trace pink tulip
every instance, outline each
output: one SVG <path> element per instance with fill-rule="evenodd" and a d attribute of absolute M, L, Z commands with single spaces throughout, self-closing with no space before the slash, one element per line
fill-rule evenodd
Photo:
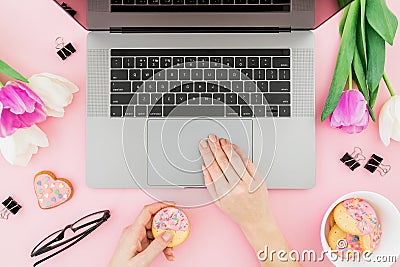
<path fill-rule="evenodd" d="M 0 137 L 4 137 L 12 135 L 17 129 L 30 127 L 36 123 L 42 122 L 46 119 L 47 115 L 44 108 L 44 104 L 37 94 L 36 94 L 22 82 L 9 82 L 2 88 L 0 88 Z"/>
<path fill-rule="evenodd" d="M 333 128 L 341 129 L 350 134 L 359 133 L 365 129 L 368 125 L 369 121 L 369 114 L 366 100 L 359 90 L 347 90 L 343 92 L 338 104 L 336 108 L 330 117 L 330 123 Z"/>

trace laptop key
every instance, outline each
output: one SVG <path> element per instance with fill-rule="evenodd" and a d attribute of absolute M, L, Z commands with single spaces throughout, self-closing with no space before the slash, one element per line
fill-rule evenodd
<path fill-rule="evenodd" d="M 179 78 L 178 76 L 179 72 L 178 74 L 178 69 L 167 69 L 166 72 L 166 76 L 167 80 L 178 80 Z"/>
<path fill-rule="evenodd" d="M 168 82 L 166 81 L 158 81 L 157 84 L 157 92 L 168 92 L 169 88 L 168 86 Z"/>
<path fill-rule="evenodd" d="M 267 104 L 273 105 L 290 104 L 290 94 L 288 93 L 265 93 L 264 96 L 265 99 Z"/>
<path fill-rule="evenodd" d="M 228 117 L 233 116 L 237 117 L 235 116 L 240 116 L 240 106 L 231 105 L 227 105 L 225 109 L 226 115 Z"/>
<path fill-rule="evenodd" d="M 239 93 L 238 96 L 238 103 L 240 104 L 244 104 L 249 105 L 250 103 L 250 94 L 246 93 Z"/>
<path fill-rule="evenodd" d="M 111 58 L 111 68 L 122 68 L 122 58 Z"/>
<path fill-rule="evenodd" d="M 278 115 L 278 106 L 267 106 L 266 109 L 266 116 L 269 117 L 277 117 Z"/>
<path fill-rule="evenodd" d="M 254 106 L 253 108 L 255 118 L 256 117 L 265 117 L 265 106 L 259 105 L 260 106 Z"/>
<path fill-rule="evenodd" d="M 242 69 L 241 72 L 242 73 L 241 78 L 243 80 L 252 80 L 253 78 L 253 70 L 251 69 Z"/>
<path fill-rule="evenodd" d="M 148 80 L 153 78 L 153 70 L 151 69 L 143 69 L 142 72 L 142 79 L 144 80 Z"/>
<path fill-rule="evenodd" d="M 133 96 L 133 94 L 111 94 L 110 100 L 110 104 L 121 105 L 126 105 L 130 103 L 131 99 Z"/>
<path fill-rule="evenodd" d="M 210 0 L 210 4 L 220 4 L 223 2 L 220 0 Z"/>
<path fill-rule="evenodd" d="M 187 100 L 187 94 L 177 94 L 176 97 L 176 104 L 178 105 L 186 102 Z"/>
<path fill-rule="evenodd" d="M 216 79 L 219 80 L 228 80 L 228 70 L 226 69 L 217 69 L 216 72 Z"/>
<path fill-rule="evenodd" d="M 159 4 L 159 0 L 148 0 L 148 4 L 151 5 L 158 5 Z"/>
<path fill-rule="evenodd" d="M 203 80 L 203 70 L 201 69 L 192 69 L 191 72 L 191 79 L 194 80 Z"/>
<path fill-rule="evenodd" d="M 259 0 L 248 0 L 248 4 L 259 4 Z"/>
<path fill-rule="evenodd" d="M 243 81 L 232 81 L 232 91 L 235 92 L 243 92 Z"/>
<path fill-rule="evenodd" d="M 279 79 L 282 80 L 290 80 L 290 69 L 280 69 L 279 72 Z"/>
<path fill-rule="evenodd" d="M 208 82 L 207 85 L 207 92 L 219 92 L 219 89 L 218 82 L 214 81 L 210 82 Z"/>
<path fill-rule="evenodd" d="M 162 106 L 154 105 L 156 106 L 152 106 L 148 107 L 149 111 L 149 117 L 161 117 L 162 115 Z"/>
<path fill-rule="evenodd" d="M 220 93 L 216 93 L 212 95 L 213 97 L 213 104 L 216 105 L 224 105 L 225 101 L 225 94 Z"/>
<path fill-rule="evenodd" d="M 171 94 L 167 93 L 168 94 L 164 94 L 163 97 L 163 104 L 175 104 L 175 94 Z"/>
<path fill-rule="evenodd" d="M 202 105 L 206 104 L 210 104 L 211 106 L 212 102 L 212 94 L 206 93 L 204 93 L 200 95 L 200 100 Z"/>
<path fill-rule="evenodd" d="M 247 62 L 247 66 L 250 68 L 259 68 L 259 58 L 257 57 L 248 57 Z M 258 3 L 258 0 L 257 1 Z"/>
<path fill-rule="evenodd" d="M 223 67 L 228 68 L 233 68 L 234 66 L 234 58 L 232 57 L 223 57 L 222 62 L 223 66 L 224 65 Z M 230 2 L 232 0 L 229 0 Z M 223 1 L 228 1 L 226 0 Z M 232 3 L 233 5 L 233 0 Z"/>
<path fill-rule="evenodd" d="M 204 72 L 204 80 L 215 80 L 215 69 L 205 69 Z"/>
<path fill-rule="evenodd" d="M 141 71 L 138 69 L 131 69 L 129 72 L 129 79 L 132 80 L 141 80 Z"/>
<path fill-rule="evenodd" d="M 288 81 L 271 81 L 270 84 L 270 92 L 290 92 L 290 82 Z"/>
<path fill-rule="evenodd" d="M 123 106 L 123 116 L 126 117 L 133 117 L 135 115 L 134 110 L 134 106 L 130 105 L 132 106 Z"/>
<path fill-rule="evenodd" d="M 237 104 L 237 94 L 233 93 L 229 93 L 225 96 L 226 98 L 225 103 L 229 105 L 230 104 Z"/>
<path fill-rule="evenodd" d="M 241 116 L 244 117 L 252 117 L 253 115 L 253 111 L 250 106 L 244 105 L 246 106 L 241 106 Z"/>
<path fill-rule="evenodd" d="M 135 62 L 136 68 L 147 68 L 147 58 L 145 57 L 136 57 Z"/>
<path fill-rule="evenodd" d="M 279 116 L 282 117 L 290 117 L 291 113 L 291 111 L 290 106 L 279 106 Z"/>
<path fill-rule="evenodd" d="M 266 79 L 269 80 L 277 80 L 277 70 L 275 69 L 267 69 L 266 72 Z"/>
<path fill-rule="evenodd" d="M 147 106 L 136 106 L 135 109 L 135 116 L 138 117 L 147 117 Z"/>
<path fill-rule="evenodd" d="M 246 0 L 235 0 L 235 4 L 242 4 L 240 5 L 245 4 L 246 4 Z"/>
<path fill-rule="evenodd" d="M 166 79 L 166 77 L 165 79 L 166 74 L 165 70 L 161 69 L 156 69 L 155 68 L 154 73 L 153 79 L 156 80 L 162 81 Z"/>
<path fill-rule="evenodd" d="M 134 68 L 134 61 L 135 61 L 133 57 L 127 57 L 123 59 L 123 67 L 126 68 Z"/>
<path fill-rule="evenodd" d="M 228 72 L 229 78 L 227 79 L 232 80 L 240 80 L 241 72 L 239 70 L 235 69 L 229 69 Z"/>
<path fill-rule="evenodd" d="M 252 81 L 244 81 L 244 92 L 255 92 L 257 91 L 257 87 L 255 83 Z"/>
<path fill-rule="evenodd" d="M 223 0 L 223 4 L 227 4 L 232 5 L 234 4 L 234 0 Z"/>
<path fill-rule="evenodd" d="M 263 69 L 255 69 L 254 72 L 254 79 L 257 80 L 265 80 L 265 70 Z"/>
<path fill-rule="evenodd" d="M 139 93 L 138 96 L 138 104 L 142 105 L 146 105 L 150 104 L 150 94 L 146 93 Z"/>
<path fill-rule="evenodd" d="M 181 92 L 182 82 L 180 81 L 170 81 L 169 84 L 169 91 L 172 92 Z"/>
<path fill-rule="evenodd" d="M 263 68 L 271 68 L 271 58 L 269 57 L 261 57 L 260 60 L 260 67 Z"/>
<path fill-rule="evenodd" d="M 184 61 L 184 57 L 174 57 L 173 59 L 173 63 L 174 67 L 183 67 Z M 183 4 L 183 0 L 175 0 L 177 1 L 181 1 L 181 3 L 175 3 L 178 4 Z"/>
<path fill-rule="evenodd" d="M 112 69 L 111 72 L 111 80 L 128 80 L 128 70 L 116 69 Z"/>
<path fill-rule="evenodd" d="M 201 5 L 208 5 L 209 4 L 209 0 L 198 0 L 198 4 Z"/>
<path fill-rule="evenodd" d="M 219 91 L 222 92 L 232 92 L 232 86 L 230 81 L 222 81 L 220 82 L 219 83 Z"/>
<path fill-rule="evenodd" d="M 246 68 L 246 58 L 244 57 L 236 57 L 235 60 L 235 68 Z"/>
<path fill-rule="evenodd" d="M 288 57 L 276 57 L 274 58 L 273 59 L 273 67 L 276 68 L 290 68 L 290 58 Z"/>
<path fill-rule="evenodd" d="M 113 117 L 121 117 L 122 115 L 122 106 L 111 106 L 110 111 L 110 116 Z"/>
<path fill-rule="evenodd" d="M 198 57 L 198 68 L 209 68 L 210 63 L 210 59 L 207 57 Z"/>
<path fill-rule="evenodd" d="M 136 4 L 139 5 L 146 5 L 147 4 L 147 0 L 136 0 Z"/>
<path fill-rule="evenodd" d="M 162 105 L 162 94 L 158 93 L 153 93 L 153 95 L 152 93 L 150 97 L 151 99 L 151 104 L 155 105 L 156 104 L 160 105 L 161 103 Z"/>
<path fill-rule="evenodd" d="M 164 106 L 163 110 L 164 116 L 182 116 L 189 117 L 206 116 L 204 117 L 213 116 L 218 116 L 223 117 L 224 115 L 224 106 L 216 106 L 196 105 L 192 106 L 188 105 L 182 105 L 177 107 L 173 106 Z"/>
<path fill-rule="evenodd" d="M 184 67 L 187 68 L 196 68 L 196 61 L 197 61 L 196 57 L 186 57 L 185 59 L 185 63 Z"/>
<path fill-rule="evenodd" d="M 122 0 L 111 0 L 111 4 L 122 4 Z"/>
<path fill-rule="evenodd" d="M 258 81 L 257 83 L 257 87 L 259 91 L 264 92 L 268 92 L 268 82 L 266 81 Z"/>
<path fill-rule="evenodd" d="M 200 102 L 200 94 L 196 93 L 189 93 L 188 96 L 188 104 L 199 104 Z"/>
<path fill-rule="evenodd" d="M 207 91 L 206 84 L 205 82 L 195 82 L 194 85 L 194 91 L 197 92 L 205 92 Z"/>
<path fill-rule="evenodd" d="M 160 4 L 161 4 L 165 5 L 163 4 L 168 5 L 172 4 L 172 0 L 160 0 Z"/>
<path fill-rule="evenodd" d="M 271 0 L 260 0 L 260 4 L 271 4 Z"/>
<path fill-rule="evenodd" d="M 195 5 L 196 4 L 196 0 L 185 0 L 185 4 L 188 5 Z"/>
<path fill-rule="evenodd" d="M 210 67 L 213 68 L 219 68 L 223 67 L 221 65 L 221 57 L 210 57 Z"/>
<path fill-rule="evenodd" d="M 171 57 L 161 57 L 160 60 L 160 67 L 163 68 L 170 68 L 172 65 L 172 61 Z M 160 0 L 162 1 L 164 0 Z"/>
<path fill-rule="evenodd" d="M 144 85 L 143 87 L 144 82 L 142 81 L 138 82 L 133 82 L 132 85 L 132 91 L 135 92 L 144 92 Z"/>
<path fill-rule="evenodd" d="M 158 57 L 149 57 L 148 60 L 148 67 L 151 68 L 159 68 L 159 64 L 160 62 Z"/>
<path fill-rule="evenodd" d="M 146 81 L 144 87 L 144 91 L 147 92 L 156 92 L 157 90 L 156 82 L 154 81 Z"/>
<path fill-rule="evenodd" d="M 111 92 L 131 92 L 131 82 L 111 82 Z"/>

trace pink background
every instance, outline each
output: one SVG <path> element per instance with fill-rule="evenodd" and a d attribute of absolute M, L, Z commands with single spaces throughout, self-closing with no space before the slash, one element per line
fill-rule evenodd
<path fill-rule="evenodd" d="M 52 259 L 41 266 L 105 266 L 110 258 L 123 227 L 131 223 L 144 205 L 153 201 L 140 190 L 95 190 L 86 187 L 85 182 L 85 52 L 86 32 L 50 0 L 16 0 L 0 2 L 0 31 L 0 57 L 28 77 L 33 74 L 46 71 L 65 76 L 81 88 L 63 119 L 51 118 L 39 126 L 47 133 L 51 146 L 45 149 L 41 149 L 27 168 L 13 167 L 0 157 L 0 202 L 12 195 L 23 207 L 17 216 L 13 216 L 7 221 L 0 221 L 0 252 L 2 266 L 30 266 L 34 262 L 29 255 L 35 244 L 48 234 L 93 211 L 109 208 L 112 212 L 112 218 L 92 234 L 67 252 Z M 269 191 L 274 214 L 291 247 L 299 250 L 306 249 L 321 250 L 319 231 L 321 220 L 326 210 L 335 199 L 348 192 L 360 190 L 371 190 L 382 194 L 391 200 L 396 206 L 400 207 L 399 180 L 400 170 L 396 164 L 399 159 L 400 143 L 392 143 L 389 148 L 384 147 L 379 138 L 377 124 L 371 123 L 367 130 L 358 135 L 348 135 L 332 129 L 325 123 L 321 123 L 319 119 L 332 76 L 339 44 L 338 27 L 340 16 L 337 16 L 315 31 L 316 40 L 317 136 L 317 183 L 314 189 L 298 191 L 281 190 Z M 229 266 L 233 267 L 258 266 L 256 257 L 239 229 L 213 205 L 206 207 L 186 210 L 192 222 L 192 232 L 186 243 L 176 249 L 176 262 L 168 264 L 163 257 L 159 257 L 152 266 Z M 71 201 L 53 210 L 44 211 L 38 207 L 32 185 L 33 175 L 42 170 L 50 170 L 60 177 L 69 178 L 75 187 L 75 195 Z M 392 171 L 384 178 L 361 169 L 352 173 L 339 162 L 339 158 L 347 151 L 351 152 L 354 146 L 360 146 L 369 157 L 373 153 L 383 156 L 385 162 L 392 165 Z M 399 60 L 400 56 L 400 35 L 398 33 L 394 47 L 388 47 L 386 70 L 395 89 L 400 90 Z M 63 63 L 56 54 L 53 41 L 59 36 L 63 36 L 65 40 L 73 43 L 78 52 Z M 389 95 L 382 83 L 382 89 L 375 109 L 377 113 Z M 400 17 L 400 1 L 388 0 L 390 7 Z M 324 263 L 304 263 L 303 266 L 331 266 L 327 259 Z"/>

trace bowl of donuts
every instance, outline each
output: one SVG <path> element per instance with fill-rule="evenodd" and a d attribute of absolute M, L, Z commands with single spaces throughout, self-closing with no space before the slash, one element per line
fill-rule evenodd
<path fill-rule="evenodd" d="M 347 194 L 337 199 L 327 210 L 323 218 L 321 226 L 321 241 L 323 249 L 331 262 L 336 266 L 342 267 L 381 266 L 390 266 L 394 264 L 400 254 L 400 213 L 394 204 L 389 200 L 383 196 L 377 193 L 366 191 L 360 191 Z"/>

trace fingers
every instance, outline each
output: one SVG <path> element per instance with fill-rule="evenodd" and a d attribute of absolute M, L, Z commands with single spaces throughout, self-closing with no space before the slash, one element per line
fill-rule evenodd
<path fill-rule="evenodd" d="M 165 251 L 163 251 L 165 256 L 168 261 L 174 261 L 175 259 L 174 252 L 173 248 L 168 247 L 163 250 Z"/>
<path fill-rule="evenodd" d="M 163 208 L 168 206 L 172 205 L 172 203 L 160 202 L 155 202 L 157 203 L 150 204 L 145 206 L 137 218 L 134 224 L 137 225 L 141 225 L 149 229 L 149 224 L 151 228 L 151 220 L 153 215 Z"/>
<path fill-rule="evenodd" d="M 240 178 L 235 171 L 230 163 L 230 162 L 227 156 L 223 150 L 221 146 L 220 142 L 216 136 L 214 135 L 210 135 L 208 141 L 210 147 L 214 155 L 214 157 L 224 174 L 227 180 L 231 186 L 235 185 L 236 183 L 240 181 Z"/>
<path fill-rule="evenodd" d="M 249 174 L 244 163 L 241 158 L 235 150 L 234 150 L 232 145 L 228 140 L 224 139 L 220 139 L 220 142 L 222 149 L 226 155 L 229 159 L 230 164 L 236 172 L 237 174 L 240 178 L 242 180 L 247 184 L 249 184 L 253 181 L 253 177 Z"/>
<path fill-rule="evenodd" d="M 202 140 L 200 143 L 199 149 L 203 159 L 204 164 L 207 170 L 208 170 L 209 176 L 214 184 L 218 181 L 218 184 L 222 186 L 224 189 L 228 187 L 228 183 L 225 176 L 220 167 L 215 159 L 208 142 L 206 140 Z M 218 194 L 221 189 L 220 187 L 215 186 L 215 188 Z"/>
<path fill-rule="evenodd" d="M 255 177 L 257 173 L 257 171 L 256 167 L 253 163 L 247 156 L 237 145 L 233 144 L 232 146 L 234 150 L 239 156 L 242 160 L 242 161 L 246 167 L 247 170 L 249 174 L 253 177 Z"/>
<path fill-rule="evenodd" d="M 151 242 L 145 250 L 137 255 L 137 256 L 131 259 L 133 267 L 134 266 L 149 266 L 152 261 L 162 252 L 164 251 L 172 239 L 173 235 L 171 232 L 164 232 L 163 234 L 159 236 Z"/>

